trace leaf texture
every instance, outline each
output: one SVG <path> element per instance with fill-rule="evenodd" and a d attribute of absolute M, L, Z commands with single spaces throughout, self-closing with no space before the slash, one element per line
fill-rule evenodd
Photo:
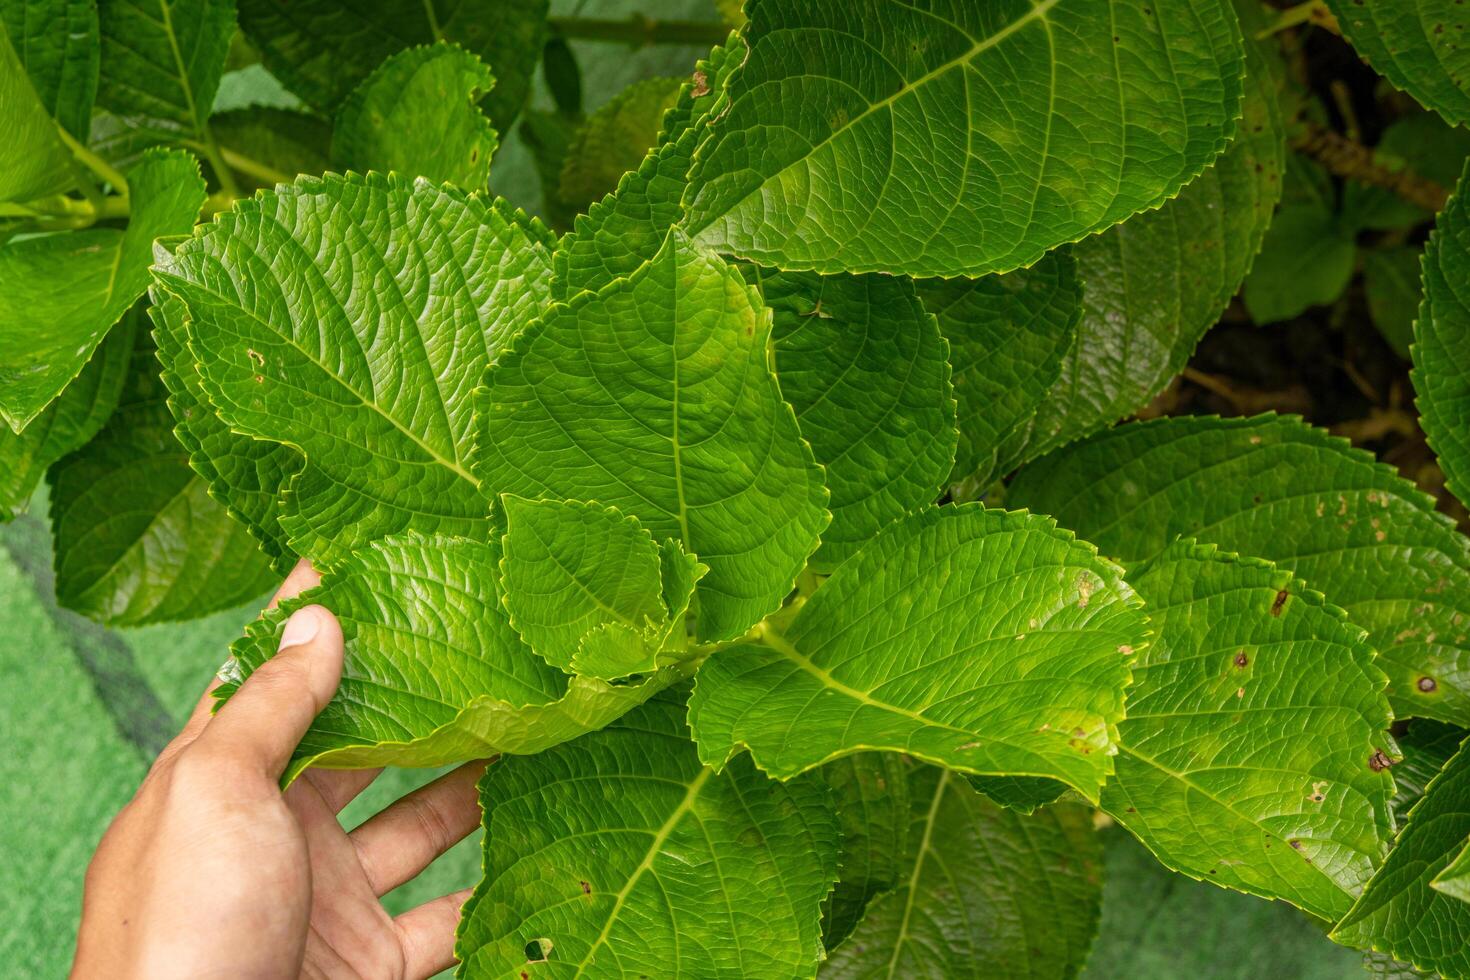
<path fill-rule="evenodd" d="M 755 642 L 713 654 L 701 669 L 689 711 L 702 759 L 721 766 L 744 746 L 763 770 L 784 779 L 840 756 L 868 749 L 887 749 L 977 775 L 1049 776 L 1066 782 L 1092 800 L 1110 772 L 1130 658 L 1147 637 L 1144 615 L 1118 569 L 1047 519 L 967 504 L 924 510 L 887 527 L 813 594 L 782 635 L 767 627 Z"/>
<path fill-rule="evenodd" d="M 1465 34 L 1470 28 L 1470 11 L 1453 0 L 1326 0 L 1344 36 L 1373 69 L 1428 108 L 1433 109 L 1454 126 L 1470 122 L 1470 47 L 1465 45 Z"/>
<path fill-rule="evenodd" d="M 7 137 L 0 147 L 0 202 L 25 201 L 64 191 L 74 185 L 71 155 L 60 140 L 56 123 L 34 87 L 8 33 L 11 25 L 6 21 L 6 36 L 0 38 L 0 116 L 6 120 Z"/>
<path fill-rule="evenodd" d="M 97 105 L 127 119 L 132 126 L 193 139 L 204 133 L 235 29 L 235 0 L 99 0 L 98 9 L 102 40 Z"/>
<path fill-rule="evenodd" d="M 52 117 L 80 142 L 86 143 L 98 83 L 99 43 L 97 4 L 91 0 L 12 0 L 0 6 L 0 20 L 41 104 Z"/>
<path fill-rule="evenodd" d="M 654 259 L 596 294 L 582 294 L 526 327 L 493 367 L 478 398 L 482 420 L 473 469 L 489 491 L 529 497 L 599 501 L 636 518 L 657 539 L 672 538 L 710 567 L 696 589 L 700 639 L 721 640 L 737 636 L 781 604 L 828 521 L 822 476 L 772 375 L 767 355 L 771 318 L 735 270 L 674 232 Z"/>
<path fill-rule="evenodd" d="M 588 117 L 579 128 L 569 147 L 559 183 L 559 198 L 580 212 L 613 190 L 626 172 L 636 170 L 643 159 L 659 141 L 664 113 L 678 101 L 684 82 L 679 78 L 655 77 L 633 83 Z"/>
<path fill-rule="evenodd" d="M 1455 857 L 1431 882 L 1431 887 L 1440 892 L 1463 901 L 1470 901 L 1470 847 L 1465 847 Z"/>
<path fill-rule="evenodd" d="M 607 977 L 793 978 L 813 976 L 821 951 L 818 909 L 836 874 L 838 831 L 823 785 L 810 779 L 781 783 L 763 777 L 745 760 L 718 775 L 702 766 L 688 739 L 680 701 L 658 698 L 607 728 L 533 758 L 505 760 L 489 769 L 480 786 L 486 826 L 485 877 L 464 909 L 456 948 L 461 976 Z"/>
<path fill-rule="evenodd" d="M 210 118 L 210 128 L 220 143 L 231 147 L 262 165 L 267 170 L 258 174 L 236 173 L 236 179 L 250 189 L 272 188 L 278 182 L 267 173 L 273 173 L 291 179 L 298 175 L 320 175 L 331 169 L 330 153 L 332 128 L 325 120 L 303 111 L 265 106 L 251 106 L 217 113 Z"/>
<path fill-rule="evenodd" d="M 550 257 L 544 228 L 502 205 L 393 175 L 309 177 L 235 205 L 178 248 L 172 262 L 156 270 L 159 283 L 187 306 L 187 342 L 196 362 L 200 386 L 222 421 L 238 433 L 295 447 L 307 460 L 283 494 L 280 522 L 294 552 L 330 564 L 369 540 L 408 529 L 486 537 L 489 505 L 468 465 L 472 389 L 517 324 L 537 314 L 549 297 Z"/>
<path fill-rule="evenodd" d="M 1385 854 L 1393 826 L 1389 805 L 1394 783 L 1387 770 L 1396 750 L 1386 731 L 1391 718 L 1381 673 L 1360 629 L 1291 575 L 1264 561 L 1236 556 L 1182 540 L 1128 574 L 1147 608 L 1155 639 L 1135 662 L 1114 777 L 1103 787 L 1102 806 L 1168 866 L 1195 878 L 1268 898 L 1280 898 L 1327 920 L 1342 917 Z"/>
<path fill-rule="evenodd" d="M 1007 504 L 1045 511 L 1126 565 L 1157 554 L 1180 535 L 1276 562 L 1346 609 L 1350 621 L 1366 629 L 1389 681 L 1388 693 L 1396 715 L 1470 722 L 1470 642 L 1464 622 L 1470 615 L 1470 544 L 1424 493 L 1369 455 L 1294 418 L 1265 415 L 1247 419 L 1180 417 L 1127 425 L 1052 454 L 1023 469 L 1008 489 Z"/>
<path fill-rule="evenodd" d="M 921 276 L 976 276 L 1028 266 L 1053 247 L 1091 234 L 1169 199 L 1223 150 L 1240 115 L 1242 60 L 1240 33 L 1233 13 L 1222 0 L 1158 0 L 1147 5 L 1111 0 L 1010 0 L 983 4 L 942 0 L 916 6 L 896 0 L 761 0 L 749 6 L 748 58 L 729 83 L 729 105 L 696 155 L 685 200 L 690 232 L 704 245 L 770 266 L 821 271 L 884 271 Z"/>
<path fill-rule="evenodd" d="M 837 881 L 823 908 L 823 942 L 829 952 L 842 944 L 859 924 L 873 899 L 900 886 L 907 876 L 904 869 L 910 821 L 909 768 L 900 755 L 889 752 L 871 752 L 845 756 L 825 764 L 813 774 L 829 788 L 841 832 Z"/>

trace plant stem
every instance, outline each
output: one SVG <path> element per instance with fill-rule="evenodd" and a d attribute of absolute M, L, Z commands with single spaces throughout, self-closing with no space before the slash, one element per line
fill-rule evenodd
<path fill-rule="evenodd" d="M 1307 0 L 1281 12 L 1276 19 L 1256 35 L 1257 39 L 1263 39 L 1281 31 L 1307 23 L 1322 27 L 1334 33 L 1341 34 L 1336 19 L 1327 6 L 1325 0 Z"/>
<path fill-rule="evenodd" d="M 1375 161 L 1373 150 L 1312 121 L 1303 121 L 1289 143 L 1292 148 L 1315 160 L 1336 176 L 1353 179 L 1390 190 L 1409 202 L 1433 213 L 1441 211 L 1448 197 L 1448 192 L 1442 185 L 1407 169 L 1391 170 Z"/>
<path fill-rule="evenodd" d="M 292 175 L 279 171 L 248 156 L 226 147 L 218 147 L 218 152 L 224 164 L 254 178 L 272 183 L 290 183 L 293 179 Z M 237 189 L 232 196 L 240 197 Z"/>
<path fill-rule="evenodd" d="M 721 44 L 728 38 L 731 29 L 719 23 L 655 19 L 636 13 L 624 19 L 612 19 L 553 17 L 548 22 L 553 32 L 565 38 L 626 43 L 635 47 L 657 44 L 694 44 L 711 46 Z"/>
<path fill-rule="evenodd" d="M 121 194 L 126 195 L 128 191 L 128 185 L 125 177 L 117 170 L 99 156 L 80 144 L 62 127 L 58 125 L 57 130 L 63 142 L 71 151 L 75 157 L 91 171 L 108 183 Z"/>

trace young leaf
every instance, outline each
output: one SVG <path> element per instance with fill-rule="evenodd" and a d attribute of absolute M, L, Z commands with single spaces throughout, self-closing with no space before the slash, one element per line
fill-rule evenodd
<path fill-rule="evenodd" d="M 899 886 L 906 876 L 904 866 L 910 821 L 909 767 L 899 754 L 887 752 L 871 752 L 845 756 L 825 764 L 813 774 L 830 789 L 841 832 L 837 882 L 823 905 L 823 942 L 829 952 L 842 944 L 858 925 L 874 898 Z"/>
<path fill-rule="evenodd" d="M 1389 805 L 1394 783 L 1387 771 L 1395 749 L 1386 729 L 1392 717 L 1383 691 L 1386 681 L 1359 629 L 1293 576 L 1264 561 L 1221 553 L 1213 547 L 1182 540 L 1128 574 L 1147 608 L 1155 640 L 1135 662 L 1114 777 L 1103 787 L 1102 806 L 1170 867 L 1195 878 L 1269 898 L 1280 898 L 1330 921 L 1343 915 L 1386 852 L 1393 825 Z"/>
<path fill-rule="evenodd" d="M 1350 620 L 1369 631 L 1369 641 L 1389 679 L 1388 693 L 1396 715 L 1470 722 L 1470 635 L 1463 624 L 1470 615 L 1470 544 L 1424 493 L 1363 451 L 1293 418 L 1265 415 L 1247 419 L 1180 417 L 1127 425 L 1050 455 L 1022 470 L 1008 489 L 1007 503 L 1047 513 L 1126 564 L 1155 555 L 1181 535 L 1275 562 L 1346 609 Z"/>
<path fill-rule="evenodd" d="M 6 123 L 6 137 L 0 144 L 0 202 L 26 201 L 67 190 L 74 185 L 72 157 L 60 139 L 56 122 L 40 99 L 6 31 L 0 31 L 0 116 Z"/>
<path fill-rule="evenodd" d="M 1144 614 L 1118 568 L 1045 518 L 966 505 L 927 509 L 890 525 L 816 591 L 784 633 L 763 629 L 761 640 L 714 654 L 702 667 L 690 706 L 690 720 L 703 760 L 718 766 L 746 747 L 760 769 L 786 779 L 834 758 L 868 748 L 895 751 L 971 774 L 1055 777 L 1093 799 L 1111 769 L 1130 658 L 1147 640 Z"/>
<path fill-rule="evenodd" d="M 1421 801 L 1413 808 L 1386 861 L 1371 880 L 1350 912 L 1336 925 L 1331 938 L 1345 945 L 1385 952 L 1411 966 L 1452 978 L 1470 973 L 1470 904 L 1432 888 L 1430 883 L 1456 860 L 1470 834 L 1470 747 L 1463 746 L 1430 783 Z"/>
<path fill-rule="evenodd" d="M 23 0 L 0 5 L 0 22 L 44 109 L 79 142 L 87 141 L 98 82 L 99 38 L 97 3 L 86 0 Z"/>
<path fill-rule="evenodd" d="M 231 647 L 234 669 L 219 696 L 228 698 L 240 682 L 275 653 L 285 619 L 300 606 L 317 602 L 332 610 L 342 624 L 347 647 L 343 677 L 336 695 L 318 716 L 296 751 L 288 777 L 316 764 L 339 768 L 367 768 L 384 765 L 432 766 L 501 754 L 532 754 L 605 725 L 682 676 L 677 668 L 664 671 L 640 682 L 615 686 L 587 678 L 568 678 L 526 647 L 504 615 L 498 571 L 498 547 L 473 540 L 412 533 L 373 541 L 324 574 L 322 585 L 286 602 L 246 628 L 246 636 Z"/>
<path fill-rule="evenodd" d="M 811 564 L 823 573 L 835 569 L 889 522 L 937 500 L 954 459 L 956 430 L 947 346 L 934 319 L 921 305 L 910 280 L 882 275 L 837 276 L 752 270 L 746 278 L 755 282 L 773 315 L 773 347 L 782 396 L 794 407 L 801 434 L 824 469 L 832 521 Z"/>
<path fill-rule="evenodd" d="M 1101 903 L 1102 853 L 1088 808 L 1063 804 L 1027 817 L 996 806 L 974 790 L 957 773 L 922 765 L 910 775 L 910 826 L 899 886 L 876 900 L 848 942 L 836 950 L 817 975 L 825 980 L 897 976 L 935 980 L 973 980 L 1002 976 L 1075 977 L 1081 970 L 1096 933 Z"/>
<path fill-rule="evenodd" d="M 349 96 L 337 115 L 331 153 L 339 169 L 394 171 L 408 177 L 424 176 L 437 183 L 448 181 L 473 192 L 485 189 L 491 158 L 498 146 L 497 134 L 476 103 L 495 85 L 491 70 L 471 53 L 451 44 L 409 48 L 390 57 Z"/>
<path fill-rule="evenodd" d="M 1466 292 L 1466 277 L 1470 275 L 1470 209 L 1466 201 L 1470 180 L 1464 178 L 1436 222 L 1435 229 L 1423 254 L 1422 279 L 1424 297 L 1414 329 L 1413 378 L 1423 428 L 1445 474 L 1446 485 L 1461 501 L 1470 500 L 1470 292 Z"/>
<path fill-rule="evenodd" d="M 127 119 L 129 124 L 165 136 L 172 134 L 191 141 L 204 133 L 235 29 L 234 0 L 100 0 L 99 12 L 102 41 L 97 105 Z"/>
<path fill-rule="evenodd" d="M 154 238 L 184 234 L 192 228 L 206 193 L 195 159 L 183 151 L 152 151 L 129 174 L 132 213 L 126 231 L 97 228 L 65 234 L 29 238 L 0 247 L 0 280 L 8 285 L 0 294 L 0 323 L 7 325 L 0 337 L 0 416 L 18 433 L 78 375 L 106 333 L 145 290 Z"/>
<path fill-rule="evenodd" d="M 1035 417 L 1061 371 L 1064 356 L 1074 344 L 1076 326 L 1081 313 L 1081 292 L 1070 250 L 1056 250 L 1025 270 L 973 279 L 923 280 L 916 283 L 924 306 L 936 316 L 939 328 L 949 345 L 959 429 L 958 448 L 948 482 L 970 486 L 980 492 L 1019 463 Z"/>
<path fill-rule="evenodd" d="M 610 727 L 533 758 L 505 760 L 491 767 L 480 784 L 485 816 L 485 877 L 463 910 L 456 948 L 461 976 L 514 976 L 517 971 L 559 976 L 740 978 L 812 976 L 822 954 L 818 910 L 837 872 L 838 829 L 823 786 L 813 779 L 782 784 L 763 777 L 745 760 L 718 775 L 701 765 L 687 735 L 679 700 L 660 697 Z"/>
<path fill-rule="evenodd" d="M 627 171 L 634 170 L 658 140 L 665 111 L 673 107 L 680 95 L 683 82 L 677 78 L 654 77 L 642 80 L 626 88 L 585 120 L 570 144 L 559 182 L 559 198 L 580 212 L 612 190 Z"/>
<path fill-rule="evenodd" d="M 549 297 L 550 258 L 544 228 L 503 206 L 391 174 L 311 177 L 240 202 L 179 247 L 172 263 L 155 270 L 160 284 L 185 304 L 188 347 L 211 355 L 197 361 L 200 386 L 223 422 L 240 434 L 294 446 L 307 460 L 283 494 L 280 522 L 295 552 L 331 564 L 369 540 L 408 529 L 486 537 L 489 505 L 468 465 L 472 388 L 517 325 L 537 315 Z"/>
<path fill-rule="evenodd" d="M 1239 25 L 1225 0 L 1156 0 L 1146 5 L 1108 0 L 984 3 L 944 0 L 921 9 L 896 0 L 867 0 L 859 4 L 762 0 L 750 6 L 749 55 L 729 84 L 730 103 L 697 153 L 685 199 L 690 232 L 701 244 L 770 266 L 821 271 L 884 271 L 922 276 L 975 276 L 1027 266 L 1058 244 L 1077 240 L 1166 201 L 1224 150 L 1240 114 L 1242 59 Z"/>
<path fill-rule="evenodd" d="M 737 636 L 781 604 L 828 521 L 822 475 L 769 368 L 770 315 L 735 270 L 674 231 L 659 254 L 626 279 L 553 308 L 540 320 L 528 325 L 490 371 L 478 399 L 481 420 L 473 470 L 489 491 L 532 497 L 600 501 L 636 518 L 657 539 L 673 538 L 711 568 L 697 586 L 700 640 L 721 640 Z"/>
<path fill-rule="evenodd" d="M 145 330 L 141 331 L 117 411 L 95 440 L 54 466 L 49 475 L 58 603 L 95 619 L 117 625 L 137 625 L 193 618 L 236 606 L 265 594 L 277 578 L 243 527 L 231 519 L 223 506 L 209 497 L 206 484 L 189 467 L 187 453 L 175 437 L 153 345 Z M 141 307 L 128 316 L 146 324 Z"/>
<path fill-rule="evenodd" d="M 1470 49 L 1464 44 L 1466 31 L 1470 29 L 1470 14 L 1463 5 L 1442 0 L 1326 0 L 1344 36 L 1372 68 L 1393 84 L 1455 125 L 1470 122 Z"/>

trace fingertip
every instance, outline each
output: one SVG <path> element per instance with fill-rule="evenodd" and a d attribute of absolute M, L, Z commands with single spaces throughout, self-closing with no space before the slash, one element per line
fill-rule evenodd
<path fill-rule="evenodd" d="M 307 666 L 307 683 L 319 706 L 325 705 L 337 688 L 343 667 L 344 651 L 343 636 L 339 622 L 331 612 L 318 603 L 302 607 L 292 613 L 285 623 L 278 646 L 278 656 L 305 658 Z"/>

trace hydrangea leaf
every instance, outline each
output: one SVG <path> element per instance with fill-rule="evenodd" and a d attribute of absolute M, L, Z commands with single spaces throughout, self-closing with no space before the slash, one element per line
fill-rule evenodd
<path fill-rule="evenodd" d="M 133 625 L 189 619 L 238 606 L 267 592 L 278 579 L 244 528 L 230 518 L 225 508 L 209 497 L 206 482 L 190 469 L 186 449 L 176 440 L 155 353 L 146 331 L 141 330 L 116 413 L 93 441 L 52 468 L 49 477 L 58 603 L 92 618 L 115 625 Z M 129 317 L 145 320 L 139 307 Z"/>
<path fill-rule="evenodd" d="M 1470 902 L 1470 845 L 1460 851 L 1455 857 L 1430 883 L 1431 887 L 1440 892 L 1466 902 Z"/>
<path fill-rule="evenodd" d="M 465 907 L 458 931 L 459 976 L 513 976 L 520 972 L 551 976 L 739 978 L 812 976 L 822 955 L 818 910 L 836 875 L 839 832 L 823 786 L 811 778 L 783 784 L 766 778 L 744 759 L 718 775 L 701 764 L 688 738 L 680 700 L 659 697 L 607 728 L 532 758 L 504 760 L 490 768 L 480 786 L 485 816 L 485 876 Z"/>
<path fill-rule="evenodd" d="M 126 317 L 102 342 L 78 375 L 55 400 L 18 435 L 0 426 L 0 521 L 8 520 L 24 507 L 46 470 L 59 459 L 87 443 L 103 426 L 116 408 L 132 358 L 135 334 Z"/>
<path fill-rule="evenodd" d="M 615 686 L 588 678 L 568 678 L 524 645 L 504 614 L 498 569 L 499 549 L 492 543 L 412 532 L 376 540 L 324 574 L 321 585 L 261 616 L 231 648 L 232 660 L 220 697 L 229 697 L 241 681 L 274 654 L 287 616 L 301 606 L 317 602 L 331 609 L 341 623 L 347 647 L 340 689 L 303 737 L 287 774 L 292 777 L 311 764 L 335 768 L 368 768 L 385 765 L 432 766 L 501 754 L 533 754 L 605 725 L 683 676 L 673 668 L 636 683 Z"/>
<path fill-rule="evenodd" d="M 14 0 L 0 7 L 0 20 L 41 104 L 52 117 L 80 142 L 86 142 L 98 83 L 99 47 L 98 9 L 95 0 Z"/>
<path fill-rule="evenodd" d="M 193 140 L 204 133 L 235 29 L 235 0 L 103 0 L 99 4 L 101 37 L 100 78 L 96 104 L 123 118 L 130 126 L 163 135 Z"/>
<path fill-rule="evenodd" d="M 824 469 L 832 520 L 811 563 L 820 572 L 832 571 L 892 520 L 936 501 L 952 467 L 957 436 L 947 347 L 934 318 L 922 306 L 910 280 L 873 274 L 832 276 L 752 270 L 750 275 L 773 313 L 773 347 L 782 396 L 792 405 L 803 437 Z"/>
<path fill-rule="evenodd" d="M 1427 786 L 1459 748 L 1466 736 L 1466 731 L 1460 727 L 1429 719 L 1417 719 L 1410 724 L 1406 732 L 1397 739 L 1401 756 L 1392 769 L 1396 792 L 1391 803 L 1396 826 L 1401 828 L 1413 806 L 1422 798 Z"/>
<path fill-rule="evenodd" d="M 679 99 L 684 82 L 679 78 L 655 77 L 635 82 L 586 118 L 571 141 L 559 182 L 559 198 L 579 211 L 611 192 L 626 172 L 635 170 L 659 139 L 663 115 Z"/>
<path fill-rule="evenodd" d="M 1369 631 L 1369 641 L 1389 679 L 1388 693 L 1396 715 L 1470 722 L 1470 543 L 1424 494 L 1369 454 L 1296 419 L 1266 415 L 1245 419 L 1178 417 L 1127 425 L 1054 453 L 1023 469 L 1008 489 L 1007 503 L 1048 513 L 1125 565 L 1157 554 L 1179 535 L 1269 560 L 1293 572 L 1347 610 L 1349 620 Z"/>
<path fill-rule="evenodd" d="M 109 329 L 145 291 L 154 238 L 185 234 L 193 227 L 206 193 L 195 159 L 183 151 L 153 151 L 129 173 L 132 213 L 126 230 L 97 228 L 65 234 L 28 238 L 0 247 L 0 280 L 8 285 L 0 294 L 0 323 L 7 325 L 0 337 L 0 414 L 14 431 L 21 431 L 77 376 Z"/>
<path fill-rule="evenodd" d="M 1081 970 L 1096 934 L 1101 908 L 1102 851 L 1087 807 L 1061 804 L 1027 817 L 996 805 L 971 788 L 960 775 L 930 766 L 919 766 L 909 775 L 910 825 L 899 886 L 876 899 L 848 942 L 834 951 L 817 975 L 825 980 L 897 976 L 930 980 L 978 980 L 996 976 L 1075 977 Z"/>
<path fill-rule="evenodd" d="M 483 106 L 499 132 L 507 132 L 527 97 L 545 38 L 548 0 L 431 0 L 408 7 L 393 0 L 375 0 L 346 4 L 336 0 L 239 0 L 239 28 L 260 52 L 266 68 L 309 106 L 335 113 L 353 90 L 389 57 L 408 48 L 446 41 L 459 45 L 491 67 L 496 81 Z"/>
<path fill-rule="evenodd" d="M 424 176 L 435 182 L 448 181 L 473 192 L 485 189 L 491 158 L 498 146 L 497 133 L 477 104 L 482 95 L 492 89 L 495 81 L 490 69 L 471 53 L 453 44 L 409 48 L 390 57 L 351 94 L 338 112 L 331 152 L 339 169 L 394 171 L 409 177 Z"/>
<path fill-rule="evenodd" d="M 33 86 L 24 64 L 18 55 L 7 32 L 0 32 L 0 114 L 6 121 L 7 132 L 5 141 L 0 144 L 0 202 L 26 201 L 67 190 L 74 184 L 71 155 L 62 142 L 55 121 Z"/>
<path fill-rule="evenodd" d="M 252 190 L 272 187 L 278 182 L 267 174 L 279 174 L 291 179 L 298 175 L 321 175 L 332 168 L 330 155 L 332 128 L 328 122 L 304 111 L 268 106 L 250 106 L 216 113 L 210 120 L 210 128 L 220 143 L 229 146 L 263 166 L 256 174 L 236 172 L 236 180 Z"/>
<path fill-rule="evenodd" d="M 1076 326 L 1081 313 L 1081 292 L 1070 250 L 1064 249 L 1048 254 L 1028 269 L 974 279 L 922 280 L 916 284 L 923 304 L 937 318 L 939 329 L 949 344 L 959 431 L 956 459 L 948 481 L 981 491 L 1019 464 L 1037 412 L 1061 372 L 1063 360 L 1074 343 Z"/>
<path fill-rule="evenodd" d="M 555 293 L 560 300 L 581 291 L 597 291 L 611 281 L 627 275 L 660 250 L 670 228 L 682 218 L 681 199 L 685 189 L 690 160 L 723 96 L 725 79 L 745 53 L 744 43 L 733 37 L 724 46 L 714 48 L 708 58 L 699 62 L 690 80 L 684 84 L 672 109 L 665 114 L 658 144 L 635 170 L 623 175 L 614 192 L 591 206 L 586 215 L 576 217 L 574 231 L 566 236 L 556 254 Z"/>
<path fill-rule="evenodd" d="M 888 749 L 975 775 L 1045 776 L 1060 779 L 1094 801 L 1111 768 L 1130 660 L 1148 636 L 1141 605 L 1115 566 L 1046 518 L 967 505 L 928 509 L 890 525 L 814 592 L 784 633 L 764 628 L 761 640 L 712 655 L 702 668 L 690 705 L 690 721 L 703 759 L 718 766 L 746 747 L 762 770 L 785 779 L 836 757 L 868 749 Z"/>
<path fill-rule="evenodd" d="M 1374 326 L 1400 357 L 1408 359 L 1413 341 L 1414 325 L 1422 301 L 1421 272 L 1423 250 L 1415 245 L 1364 250 L 1362 257 L 1364 294 Z"/>
<path fill-rule="evenodd" d="M 899 886 L 907 877 L 904 866 L 910 821 L 909 768 L 899 754 L 887 752 L 871 752 L 846 756 L 827 763 L 814 773 L 830 789 L 841 832 L 837 882 L 823 905 L 823 942 L 829 951 L 840 946 L 860 923 L 872 899 Z"/>
<path fill-rule="evenodd" d="M 701 244 L 769 266 L 822 271 L 884 271 L 921 276 L 975 276 L 1027 266 L 1055 246 L 1084 237 L 1164 202 L 1204 169 L 1234 136 L 1242 95 L 1242 44 L 1237 19 L 1224 0 L 1157 0 L 1145 6 L 1119 0 L 1010 0 L 983 4 L 944 0 L 919 8 L 897 0 L 861 1 L 760 0 L 749 8 L 748 57 L 729 83 L 729 104 L 696 154 L 685 199 L 690 231 Z"/>
<path fill-rule="evenodd" d="M 1344 222 L 1338 214 L 1317 203 L 1285 205 L 1273 222 L 1262 249 L 1259 266 L 1246 281 L 1243 296 L 1247 311 L 1258 324 L 1270 324 L 1294 318 L 1311 307 L 1330 304 L 1342 295 L 1352 277 L 1357 253 L 1355 229 Z"/>
<path fill-rule="evenodd" d="M 1331 938 L 1345 945 L 1387 953 L 1403 963 L 1450 978 L 1470 974 L 1470 904 L 1430 886 L 1434 879 L 1454 862 L 1470 836 L 1470 747 L 1462 747 L 1429 784 L 1422 799 L 1414 806 L 1386 861 L 1374 876 L 1350 912 L 1335 927 Z"/>
<path fill-rule="evenodd" d="M 1449 488 L 1461 501 L 1470 500 L 1470 295 L 1465 282 L 1470 273 L 1470 205 L 1465 201 L 1470 182 L 1464 178 L 1439 217 L 1423 256 L 1422 283 L 1424 297 L 1414 329 L 1412 377 L 1427 439 L 1437 454 Z"/>
<path fill-rule="evenodd" d="M 184 321 L 202 389 L 222 421 L 240 434 L 293 446 L 305 456 L 305 465 L 283 494 L 280 522 L 294 552 L 331 564 L 368 540 L 408 529 L 486 537 L 490 504 L 468 464 L 473 388 L 516 326 L 537 314 L 549 297 L 550 257 L 543 228 L 497 202 L 490 204 L 429 183 L 381 174 L 311 177 L 238 203 L 177 249 L 173 262 L 155 270 L 160 283 L 188 307 Z"/>
<path fill-rule="evenodd" d="M 1344 36 L 1377 73 L 1455 126 L 1470 122 L 1470 48 L 1463 42 L 1470 27 L 1470 11 L 1452 0 L 1326 0 Z"/>
<path fill-rule="evenodd" d="M 822 476 L 769 367 L 770 316 L 736 270 L 673 232 L 659 254 L 628 278 L 558 306 L 526 328 L 492 368 L 478 397 L 482 419 L 473 468 L 488 490 L 525 496 L 599 501 L 634 517 L 658 540 L 672 538 L 710 567 L 696 590 L 701 640 L 731 639 L 780 606 L 828 521 Z"/>
<path fill-rule="evenodd" d="M 1171 868 L 1201 880 L 1268 898 L 1279 898 L 1330 921 L 1344 915 L 1385 854 L 1394 824 L 1388 807 L 1394 784 L 1387 770 L 1397 752 L 1386 730 L 1391 718 L 1381 673 L 1360 629 L 1296 578 L 1264 561 L 1236 556 L 1182 540 L 1128 574 L 1143 599 L 1154 631 L 1153 643 L 1135 661 L 1114 776 L 1102 789 L 1102 806 Z"/>

